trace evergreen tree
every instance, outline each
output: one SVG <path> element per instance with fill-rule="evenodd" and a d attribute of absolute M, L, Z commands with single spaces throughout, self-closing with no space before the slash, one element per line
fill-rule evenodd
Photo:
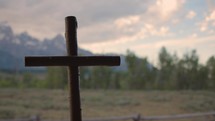
<path fill-rule="evenodd" d="M 177 66 L 177 81 L 178 89 L 191 89 L 195 90 L 199 89 L 206 88 L 207 82 L 206 83 L 207 77 L 207 71 L 205 67 L 201 66 L 200 66 L 199 62 L 199 58 L 195 50 L 192 50 L 191 52 L 184 54 L 183 58 L 180 60 Z"/>
<path fill-rule="evenodd" d="M 159 53 L 158 58 L 159 59 L 158 62 L 159 70 L 157 83 L 157 87 L 160 89 L 167 89 L 172 86 L 173 86 L 172 83 L 172 79 L 171 77 L 174 73 L 173 74 L 174 70 L 174 59 L 172 55 L 167 51 L 165 47 L 162 47 Z"/>
<path fill-rule="evenodd" d="M 144 59 L 137 58 L 137 56 L 132 52 L 128 50 L 127 53 L 126 57 L 126 61 L 128 65 L 127 80 L 127 85 L 129 89 L 146 89 L 147 85 L 151 85 L 149 84 L 153 83 L 154 78 L 153 77 L 154 69 L 152 65 L 148 62 L 147 58 L 142 58 Z"/>

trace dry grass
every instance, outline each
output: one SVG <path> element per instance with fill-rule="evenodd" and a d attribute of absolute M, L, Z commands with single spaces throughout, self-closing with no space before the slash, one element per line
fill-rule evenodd
<path fill-rule="evenodd" d="M 215 92 L 203 91 L 131 91 L 101 90 L 81 90 L 82 109 L 82 113 L 84 118 L 102 117 L 117 116 L 121 116 L 135 114 L 139 113 L 145 116 L 164 115 L 199 112 L 204 112 L 215 111 Z M 69 119 L 68 94 L 66 90 L 50 90 L 28 89 L 24 89 L 20 90 L 16 89 L 0 89 L 0 118 L 22 118 L 29 117 L 36 114 L 40 115 L 44 119 L 53 119 L 57 120 L 62 119 Z"/>

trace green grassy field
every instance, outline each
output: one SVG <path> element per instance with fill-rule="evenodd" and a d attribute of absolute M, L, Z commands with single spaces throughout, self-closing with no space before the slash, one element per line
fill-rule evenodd
<path fill-rule="evenodd" d="M 128 91 L 106 90 L 81 90 L 82 109 L 83 119 L 92 118 L 104 117 L 117 116 L 123 116 L 127 115 L 140 114 L 146 116 L 165 115 L 178 114 L 200 112 L 204 112 L 215 111 L 215 92 L 203 91 Z M 0 119 L 7 118 L 24 118 L 29 117 L 33 115 L 40 115 L 42 119 L 53 119 L 57 120 L 62 119 L 69 119 L 68 96 L 67 90 L 59 90 L 25 89 L 0 89 Z"/>

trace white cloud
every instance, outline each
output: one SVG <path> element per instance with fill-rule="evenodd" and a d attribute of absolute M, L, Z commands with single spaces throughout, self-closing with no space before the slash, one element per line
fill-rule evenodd
<path fill-rule="evenodd" d="M 209 12 L 207 16 L 205 18 L 200 24 L 200 30 L 201 32 L 205 32 L 205 31 L 209 30 L 209 32 L 209 34 L 211 30 L 209 28 L 211 27 L 209 26 L 214 26 L 215 28 L 215 10 L 214 10 L 210 12 Z"/>
<path fill-rule="evenodd" d="M 132 35 L 129 35 L 129 36 L 125 34 L 108 40 L 103 40 L 99 42 L 86 43 L 82 43 L 81 46 L 88 49 L 89 47 L 90 49 L 91 50 L 95 52 L 99 52 L 98 51 L 104 48 L 109 47 L 114 45 L 115 46 L 120 46 L 124 44 L 130 44 L 134 43 L 138 41 L 145 41 L 145 39 L 146 39 L 153 36 L 154 37 L 165 37 L 171 35 L 171 34 L 168 27 L 167 26 L 155 27 L 154 25 L 150 24 L 145 24 L 141 29 Z"/>
<path fill-rule="evenodd" d="M 155 5 L 151 5 L 153 6 L 149 7 L 148 12 L 153 14 L 153 13 L 159 16 L 164 20 L 168 20 L 173 14 L 179 10 L 181 6 L 185 3 L 185 0 L 157 0 Z"/>
<path fill-rule="evenodd" d="M 162 25 L 155 23 L 148 23 L 146 22 L 150 20 L 145 19 L 145 17 L 138 15 L 135 15 L 131 16 L 121 17 L 112 21 L 111 21 L 100 23 L 93 25 L 80 28 L 80 38 L 80 42 L 89 44 L 94 45 L 98 45 L 104 43 L 106 43 L 103 45 L 105 45 L 110 42 L 115 43 L 113 42 L 120 43 L 124 43 L 139 40 L 147 37 L 154 36 L 160 36 L 165 37 L 171 35 L 170 28 L 166 25 Z"/>
<path fill-rule="evenodd" d="M 115 20 L 114 24 L 119 28 L 124 28 L 130 26 L 131 26 L 138 23 L 140 20 L 140 16 L 135 15 L 137 16 L 131 16 L 120 18 Z"/>
<path fill-rule="evenodd" d="M 215 20 L 215 10 L 214 10 L 209 14 L 211 15 L 209 15 L 204 19 L 208 22 L 213 21 Z"/>
<path fill-rule="evenodd" d="M 208 23 L 206 22 L 202 22 L 200 25 L 200 31 L 203 32 L 207 30 L 208 28 Z"/>
<path fill-rule="evenodd" d="M 181 21 L 178 19 L 173 19 L 171 22 L 171 23 L 176 24 L 177 24 Z"/>
<path fill-rule="evenodd" d="M 193 19 L 196 15 L 197 14 L 193 11 L 189 11 L 186 16 L 187 19 Z"/>
<path fill-rule="evenodd" d="M 170 34 L 169 31 L 169 27 L 163 26 L 162 25 L 159 29 L 159 27 L 155 27 L 154 25 L 150 24 L 145 24 L 144 29 L 145 27 L 145 33 L 147 33 L 152 36 L 166 36 Z"/>
<path fill-rule="evenodd" d="M 113 38 L 116 38 L 120 36 L 120 31 L 118 31 L 117 27 L 114 25 L 112 21 L 109 21 L 109 22 L 94 24 L 86 27 L 82 27 L 78 29 L 78 33 L 80 42 L 83 43 L 89 43 L 87 44 L 92 43 L 90 44 L 94 43 L 97 43 L 105 41 L 109 41 Z"/>
<path fill-rule="evenodd" d="M 198 37 L 199 36 L 195 33 L 194 33 L 189 37 L 194 38 Z"/>
<path fill-rule="evenodd" d="M 164 27 L 164 26 L 160 28 L 160 32 L 159 35 L 164 36 L 168 35 L 169 33 L 169 27 Z"/>

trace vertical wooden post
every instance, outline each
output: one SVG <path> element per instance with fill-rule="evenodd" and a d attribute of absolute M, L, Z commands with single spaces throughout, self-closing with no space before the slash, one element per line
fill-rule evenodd
<path fill-rule="evenodd" d="M 69 66 L 68 68 L 69 84 L 70 108 L 70 121 L 81 121 L 81 108 L 80 99 L 79 82 L 79 71 L 78 66 Z M 67 46 L 67 50 L 68 56 L 77 56 L 78 54 L 77 37 L 77 22 L 76 17 L 72 16 L 68 16 L 67 18 L 66 16 L 65 23 L 66 27 L 64 28 L 66 29 L 65 32 Z"/>
<path fill-rule="evenodd" d="M 63 56 L 59 57 L 55 56 L 55 57 L 50 56 L 46 57 L 25 57 L 25 65 L 28 66 L 69 66 L 68 69 L 68 76 L 69 92 L 70 112 L 70 121 L 82 121 L 81 116 L 81 108 L 80 93 L 79 88 L 80 90 L 79 83 L 79 67 L 77 66 L 85 66 L 90 65 L 88 66 L 104 65 L 109 66 L 120 65 L 120 58 L 119 56 L 99 57 L 101 56 L 95 57 L 78 57 L 77 35 L 77 22 L 76 17 L 72 16 L 68 16 L 65 20 L 65 35 L 67 46 L 67 50 L 68 56 Z"/>

